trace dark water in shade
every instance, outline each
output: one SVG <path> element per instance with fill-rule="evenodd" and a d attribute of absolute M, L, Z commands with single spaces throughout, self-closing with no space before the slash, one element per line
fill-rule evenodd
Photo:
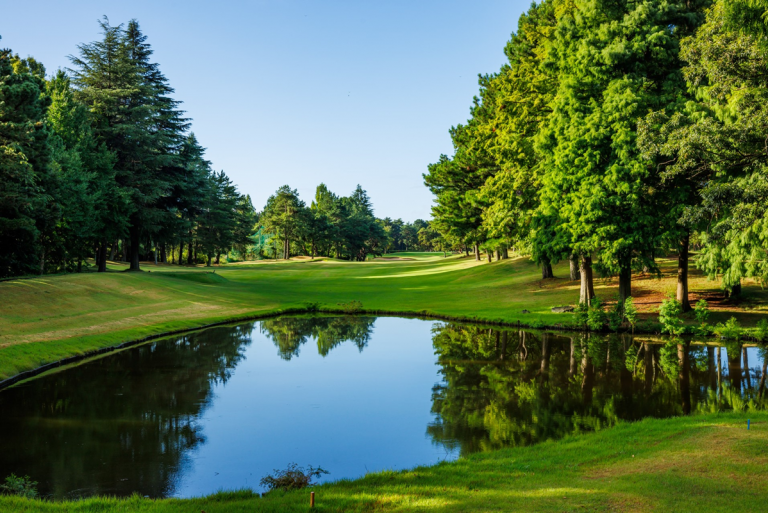
<path fill-rule="evenodd" d="M 755 348 L 714 348 L 673 342 L 652 344 L 639 337 L 534 332 L 400 318 L 333 317 L 289 317 L 214 329 L 150 343 L 35 379 L 0 393 L 0 478 L 13 473 L 38 481 L 41 494 L 60 498 L 94 495 L 198 496 L 224 489 L 249 487 L 261 491 L 258 480 L 275 468 L 284 468 L 290 463 L 319 465 L 332 472 L 326 479 L 355 478 L 371 471 L 408 468 L 457 458 L 462 454 L 559 438 L 569 433 L 601 429 L 619 421 L 735 408 L 762 407 L 765 369 L 761 352 Z"/>

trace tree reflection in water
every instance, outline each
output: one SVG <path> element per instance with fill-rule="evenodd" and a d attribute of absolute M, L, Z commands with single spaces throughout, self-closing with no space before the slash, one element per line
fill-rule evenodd
<path fill-rule="evenodd" d="M 623 419 L 672 416 L 703 410 L 760 408 L 765 401 L 765 365 L 762 351 L 752 371 L 743 347 L 736 343 L 726 348 L 697 346 L 678 339 L 662 344 L 627 335 L 566 334 L 503 329 L 435 322 L 432 340 L 440 376 L 432 391 L 433 422 L 426 428 L 433 442 L 459 454 L 559 438 L 567 434 L 601 429 Z M 156 497 L 172 496 L 194 467 L 191 455 L 207 441 L 203 430 L 205 411 L 213 404 L 217 385 L 227 383 L 246 354 L 260 354 L 249 346 L 255 322 L 242 325 L 216 328 L 169 340 L 158 341 L 43 376 L 0 393 L 0 478 L 13 473 L 32 476 L 43 494 L 58 497 L 141 494 Z M 372 340 L 375 317 L 292 317 L 261 321 L 258 329 L 277 349 L 280 358 L 291 361 L 311 338 L 317 341 L 317 353 L 323 357 L 348 340 L 362 352 Z M 398 352 L 375 364 L 386 370 L 394 392 L 405 355 Z M 332 360 L 324 368 L 326 372 L 346 372 L 347 360 Z M 416 353 L 427 361 L 419 363 L 432 380 L 432 357 L 429 350 Z M 242 409 L 254 405 L 262 388 L 242 395 Z M 355 417 L 340 416 L 332 421 L 356 430 Z M 405 402 L 391 402 L 392 416 L 400 421 Z M 376 382 L 376 396 L 387 397 L 388 387 Z M 382 350 L 403 351 L 396 345 L 383 341 Z M 417 431 L 421 431 L 425 417 L 418 415 Z M 406 394 L 420 394 L 423 390 L 405 390 Z M 354 413 L 356 405 L 342 405 Z"/>
<path fill-rule="evenodd" d="M 751 387 L 756 380 L 743 379 L 740 365 L 742 346 L 728 347 L 728 369 L 726 377 L 715 363 L 716 348 L 692 345 L 679 339 L 657 345 L 628 335 L 560 334 L 490 328 L 441 322 L 433 330 L 433 342 L 444 381 L 433 388 L 433 410 L 437 420 L 426 429 L 434 441 L 465 454 L 509 446 L 526 445 L 575 433 L 602 429 L 619 421 L 687 414 L 693 411 L 715 411 L 732 408 L 763 407 L 764 371 L 759 386 Z"/>
<path fill-rule="evenodd" d="M 311 338 L 317 339 L 318 353 L 323 356 L 328 355 L 333 348 L 346 341 L 352 341 L 361 352 L 369 343 L 376 317 L 343 316 L 345 317 L 286 317 L 267 320 L 260 322 L 260 331 L 273 341 L 278 349 L 279 356 L 285 360 L 289 360 L 299 355 L 300 348 Z"/>
<path fill-rule="evenodd" d="M 15 474 L 35 476 L 42 494 L 64 497 L 95 495 L 128 495 L 139 489 L 146 495 L 157 497 L 171 495 L 178 475 L 185 465 L 189 450 L 206 441 L 196 421 L 211 402 L 213 385 L 226 382 L 242 357 L 254 325 L 250 324 L 204 331 L 170 341 L 162 340 L 87 363 L 69 371 L 58 372 L 2 392 L 0 402 L 3 420 L 0 424 L 0 476 Z"/>

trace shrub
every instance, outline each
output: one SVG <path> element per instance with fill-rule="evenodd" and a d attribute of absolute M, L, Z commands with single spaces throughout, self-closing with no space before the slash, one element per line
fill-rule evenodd
<path fill-rule="evenodd" d="M 339 303 L 336 305 L 340 306 L 343 311 L 347 314 L 352 314 L 360 312 L 362 309 L 362 302 L 355 300 L 345 303 Z"/>
<path fill-rule="evenodd" d="M 615 332 L 620 329 L 624 319 L 623 310 L 621 302 L 617 302 L 611 310 L 607 314 L 607 323 L 610 330 Z"/>
<path fill-rule="evenodd" d="M 673 298 L 668 298 L 662 301 L 662 304 L 659 309 L 659 321 L 662 326 L 662 333 L 667 333 L 674 336 L 682 335 L 685 331 L 682 319 L 681 320 L 682 308 L 680 302 Z"/>
<path fill-rule="evenodd" d="M 634 332 L 638 319 L 638 312 L 636 306 L 634 305 L 632 297 L 628 297 L 625 301 L 623 306 L 624 314 L 625 319 Z"/>
<path fill-rule="evenodd" d="M 696 320 L 701 324 L 705 324 L 709 316 L 710 312 L 708 308 L 708 304 L 706 300 L 700 299 L 694 306 L 694 312 Z"/>
<path fill-rule="evenodd" d="M 757 322 L 757 328 L 755 332 L 755 337 L 758 341 L 763 343 L 768 342 L 768 320 L 764 319 Z"/>
<path fill-rule="evenodd" d="M 290 490 L 301 489 L 311 485 L 312 478 L 321 476 L 330 473 L 320 467 L 309 466 L 306 470 L 302 467 L 298 467 L 296 463 L 291 463 L 286 470 L 282 470 L 274 469 L 274 474 L 268 475 L 261 479 L 260 484 L 270 490 Z"/>
<path fill-rule="evenodd" d="M 29 476 L 17 477 L 14 473 L 5 478 L 5 484 L 0 485 L 0 492 L 7 495 L 14 495 L 32 499 L 38 496 L 37 486 L 38 482 L 30 480 Z"/>
<path fill-rule="evenodd" d="M 574 319 L 577 326 L 583 326 L 587 324 L 588 318 L 588 306 L 584 303 L 580 303 L 575 307 L 574 312 Z"/>
<path fill-rule="evenodd" d="M 742 335 L 742 329 L 739 323 L 735 317 L 731 317 L 726 323 L 719 323 L 714 327 L 714 332 L 722 338 L 729 340 L 734 340 L 738 341 Z"/>
<path fill-rule="evenodd" d="M 602 308 L 601 302 L 598 298 L 594 298 L 591 305 L 588 310 L 588 315 L 587 324 L 590 330 L 597 331 L 601 330 L 606 323 L 606 315 Z"/>

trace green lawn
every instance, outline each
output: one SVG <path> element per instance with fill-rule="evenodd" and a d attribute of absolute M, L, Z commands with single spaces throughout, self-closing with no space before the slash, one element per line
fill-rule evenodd
<path fill-rule="evenodd" d="M 569 325 L 571 314 L 551 314 L 550 307 L 576 303 L 578 296 L 578 282 L 569 282 L 567 264 L 555 266 L 556 279 L 541 281 L 539 269 L 525 258 L 489 263 L 459 256 L 443 258 L 442 254 L 398 253 L 389 256 L 400 260 L 378 259 L 362 263 L 301 259 L 295 261 L 230 264 L 215 268 L 145 265 L 143 273 L 126 273 L 124 264 L 110 264 L 110 272 L 47 276 L 0 282 L 0 380 L 66 357 L 150 336 L 221 322 L 307 309 L 345 310 L 358 301 L 365 311 L 405 313 L 531 325 Z M 663 278 L 635 276 L 634 293 L 639 307 L 650 320 L 664 294 L 674 291 L 675 262 L 662 260 Z M 713 301 L 715 323 L 735 313 L 749 327 L 768 311 L 768 292 L 753 284 L 745 284 L 744 298 L 740 304 Z M 717 285 L 692 272 L 691 291 L 715 299 L 719 289 Z M 597 295 L 609 300 L 617 295 L 617 280 L 596 280 Z"/>
<path fill-rule="evenodd" d="M 475 512 L 522 511 L 718 512 L 763 511 L 768 497 L 768 413 L 729 413 L 625 423 L 598 433 L 570 437 L 559 441 L 474 455 L 454 462 L 400 472 L 385 472 L 370 474 L 359 480 L 338 482 L 316 487 L 317 511 L 471 511 Z M 291 493 L 277 493 L 262 499 L 247 492 L 224 493 L 206 498 L 186 500 L 166 500 L 94 498 L 76 502 L 45 502 L 0 497 L 0 510 L 19 512 L 190 512 L 308 512 L 309 492 L 302 490 Z M 746 429 L 746 419 L 751 418 L 751 430 Z"/>

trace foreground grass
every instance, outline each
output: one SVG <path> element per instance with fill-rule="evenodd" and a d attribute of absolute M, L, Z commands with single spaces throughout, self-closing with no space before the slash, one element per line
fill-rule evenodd
<path fill-rule="evenodd" d="M 143 267 L 150 272 L 128 273 L 122 264 L 110 265 L 111 272 L 62 275 L 0 282 L 0 380 L 66 357 L 154 335 L 227 321 L 305 309 L 344 310 L 357 300 L 367 312 L 393 312 L 533 325 L 569 325 L 572 315 L 550 313 L 550 307 L 576 303 L 579 283 L 568 281 L 567 263 L 555 267 L 556 279 L 541 281 L 540 270 L 527 259 L 513 259 L 490 264 L 463 257 L 442 258 L 442 254 L 401 254 L 397 257 L 407 260 L 375 260 L 363 263 L 299 260 L 282 263 L 231 264 L 214 269 L 164 265 Z M 744 325 L 753 325 L 768 312 L 768 292 L 753 284 L 744 284 L 744 299 L 736 305 L 718 300 L 719 287 L 693 272 L 691 280 L 692 297 L 709 297 L 715 310 L 714 323 L 736 314 Z M 645 314 L 647 329 L 654 329 L 655 310 L 665 294 L 675 291 L 675 262 L 663 261 L 663 278 L 635 276 L 633 286 L 636 303 Z M 596 291 L 601 298 L 609 300 L 617 295 L 617 280 L 597 280 Z"/>
<path fill-rule="evenodd" d="M 596 511 L 723 512 L 764 510 L 768 494 L 768 413 L 729 413 L 625 423 L 601 432 L 570 437 L 559 441 L 474 455 L 455 462 L 400 472 L 371 473 L 360 480 L 336 482 L 316 487 L 317 511 L 572 511 L 577 510 Z M 284 512 L 308 510 L 309 492 L 303 491 L 272 494 L 262 499 L 247 492 L 224 493 L 204 498 L 184 500 L 167 500 L 94 498 L 75 502 L 46 502 L 0 497 L 0 510 L 20 512 L 190 512 Z M 746 419 L 751 418 L 751 430 L 746 429 Z"/>

